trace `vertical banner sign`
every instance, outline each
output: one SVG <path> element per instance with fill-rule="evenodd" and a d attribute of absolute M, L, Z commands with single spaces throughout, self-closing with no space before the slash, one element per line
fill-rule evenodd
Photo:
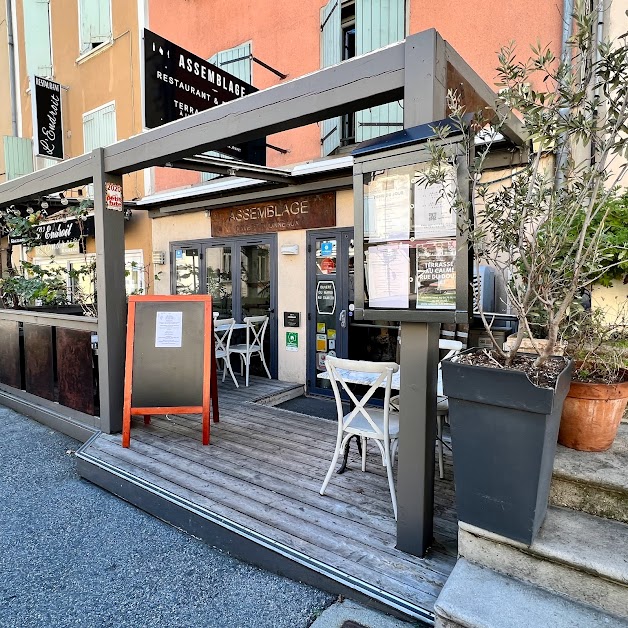
<path fill-rule="evenodd" d="M 63 160 L 63 138 L 61 96 L 61 86 L 57 83 L 34 75 L 31 84 L 33 122 L 33 136 L 36 155 L 50 159 Z"/>
<path fill-rule="evenodd" d="M 219 67 L 192 53 L 149 30 L 144 29 L 144 125 L 149 128 L 154 128 L 181 118 L 189 116 L 244 96 L 259 90 Z M 219 151 L 234 158 L 260 165 L 265 165 L 266 145 L 265 137 L 244 144 L 221 147 Z"/>

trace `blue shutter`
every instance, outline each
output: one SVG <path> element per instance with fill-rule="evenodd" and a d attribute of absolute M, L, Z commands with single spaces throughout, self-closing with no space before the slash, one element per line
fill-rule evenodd
<path fill-rule="evenodd" d="M 95 111 L 83 115 L 84 152 L 87 153 L 96 148 L 111 145 L 117 141 L 116 125 L 115 102 L 100 108 Z"/>
<path fill-rule="evenodd" d="M 52 77 L 52 59 L 50 29 L 50 21 L 49 0 L 24 0 L 23 4 L 24 16 L 24 29 L 27 72 L 29 76 L 35 75 L 46 77 Z"/>
<path fill-rule="evenodd" d="M 405 0 L 356 0 L 356 55 L 361 55 L 404 39 L 405 35 Z M 403 112 L 402 101 L 395 102 L 361 111 L 356 113 L 356 143 L 398 130 L 403 127 Z"/>
<path fill-rule="evenodd" d="M 331 0 L 321 10 L 321 69 L 342 62 L 342 41 L 340 0 Z M 341 117 L 321 121 L 321 140 L 323 156 L 329 155 L 340 146 Z"/>
<path fill-rule="evenodd" d="M 247 83 L 252 84 L 252 60 L 251 58 L 252 50 L 250 42 L 225 50 L 221 51 L 210 57 L 208 61 Z M 213 173 L 201 172 L 201 181 L 204 182 L 218 178 L 220 175 Z M 216 151 L 209 151 L 203 154 L 210 157 L 225 157 L 225 155 Z"/>
<path fill-rule="evenodd" d="M 79 14 L 80 22 L 80 52 L 83 53 L 92 49 L 93 45 L 105 42 L 111 39 L 112 34 L 111 19 L 111 0 L 79 0 L 80 6 Z"/>
<path fill-rule="evenodd" d="M 7 181 L 33 172 L 33 151 L 32 140 L 29 138 L 23 138 L 11 136 L 3 136 L 3 143 L 6 178 Z"/>

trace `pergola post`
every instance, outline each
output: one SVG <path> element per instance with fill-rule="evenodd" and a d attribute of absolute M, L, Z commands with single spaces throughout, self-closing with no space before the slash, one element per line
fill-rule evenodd
<path fill-rule="evenodd" d="M 106 183 L 118 185 L 122 192 L 122 176 L 109 174 L 104 172 L 104 152 L 102 148 L 94 150 L 94 176 L 93 174 L 98 316 L 98 353 L 101 431 L 108 433 L 119 432 L 122 427 L 125 357 L 125 340 L 126 320 L 124 214 L 121 201 L 119 209 L 108 209 Z"/>
<path fill-rule="evenodd" d="M 435 323 L 409 322 L 402 321 L 400 355 L 401 377 L 400 402 L 400 430 L 398 468 L 398 500 L 397 549 L 422 557 L 433 541 L 434 468 L 435 464 L 436 402 L 439 324 Z M 405 51 L 404 129 L 443 119 L 446 114 L 446 66 L 445 43 L 435 30 L 407 37 Z"/>

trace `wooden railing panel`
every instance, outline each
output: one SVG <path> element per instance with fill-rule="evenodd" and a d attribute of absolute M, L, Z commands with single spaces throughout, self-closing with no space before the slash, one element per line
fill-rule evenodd
<path fill-rule="evenodd" d="M 57 328 L 56 335 L 57 369 L 59 403 L 63 405 L 91 415 L 95 414 L 93 363 L 93 353 L 91 343 L 91 332 L 61 328 Z"/>
<path fill-rule="evenodd" d="M 15 321 L 0 320 L 0 382 L 19 389 L 23 388 L 22 387 L 19 337 L 19 323 Z"/>
<path fill-rule="evenodd" d="M 52 327 L 25 323 L 23 326 L 24 340 L 25 386 L 26 391 L 49 400 L 54 400 L 53 342 L 53 334 Z"/>

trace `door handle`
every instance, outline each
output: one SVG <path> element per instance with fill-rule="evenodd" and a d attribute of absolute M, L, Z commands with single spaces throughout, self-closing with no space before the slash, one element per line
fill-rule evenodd
<path fill-rule="evenodd" d="M 341 328 L 346 328 L 347 324 L 347 314 L 346 310 L 342 309 L 339 315 L 339 319 Z"/>

